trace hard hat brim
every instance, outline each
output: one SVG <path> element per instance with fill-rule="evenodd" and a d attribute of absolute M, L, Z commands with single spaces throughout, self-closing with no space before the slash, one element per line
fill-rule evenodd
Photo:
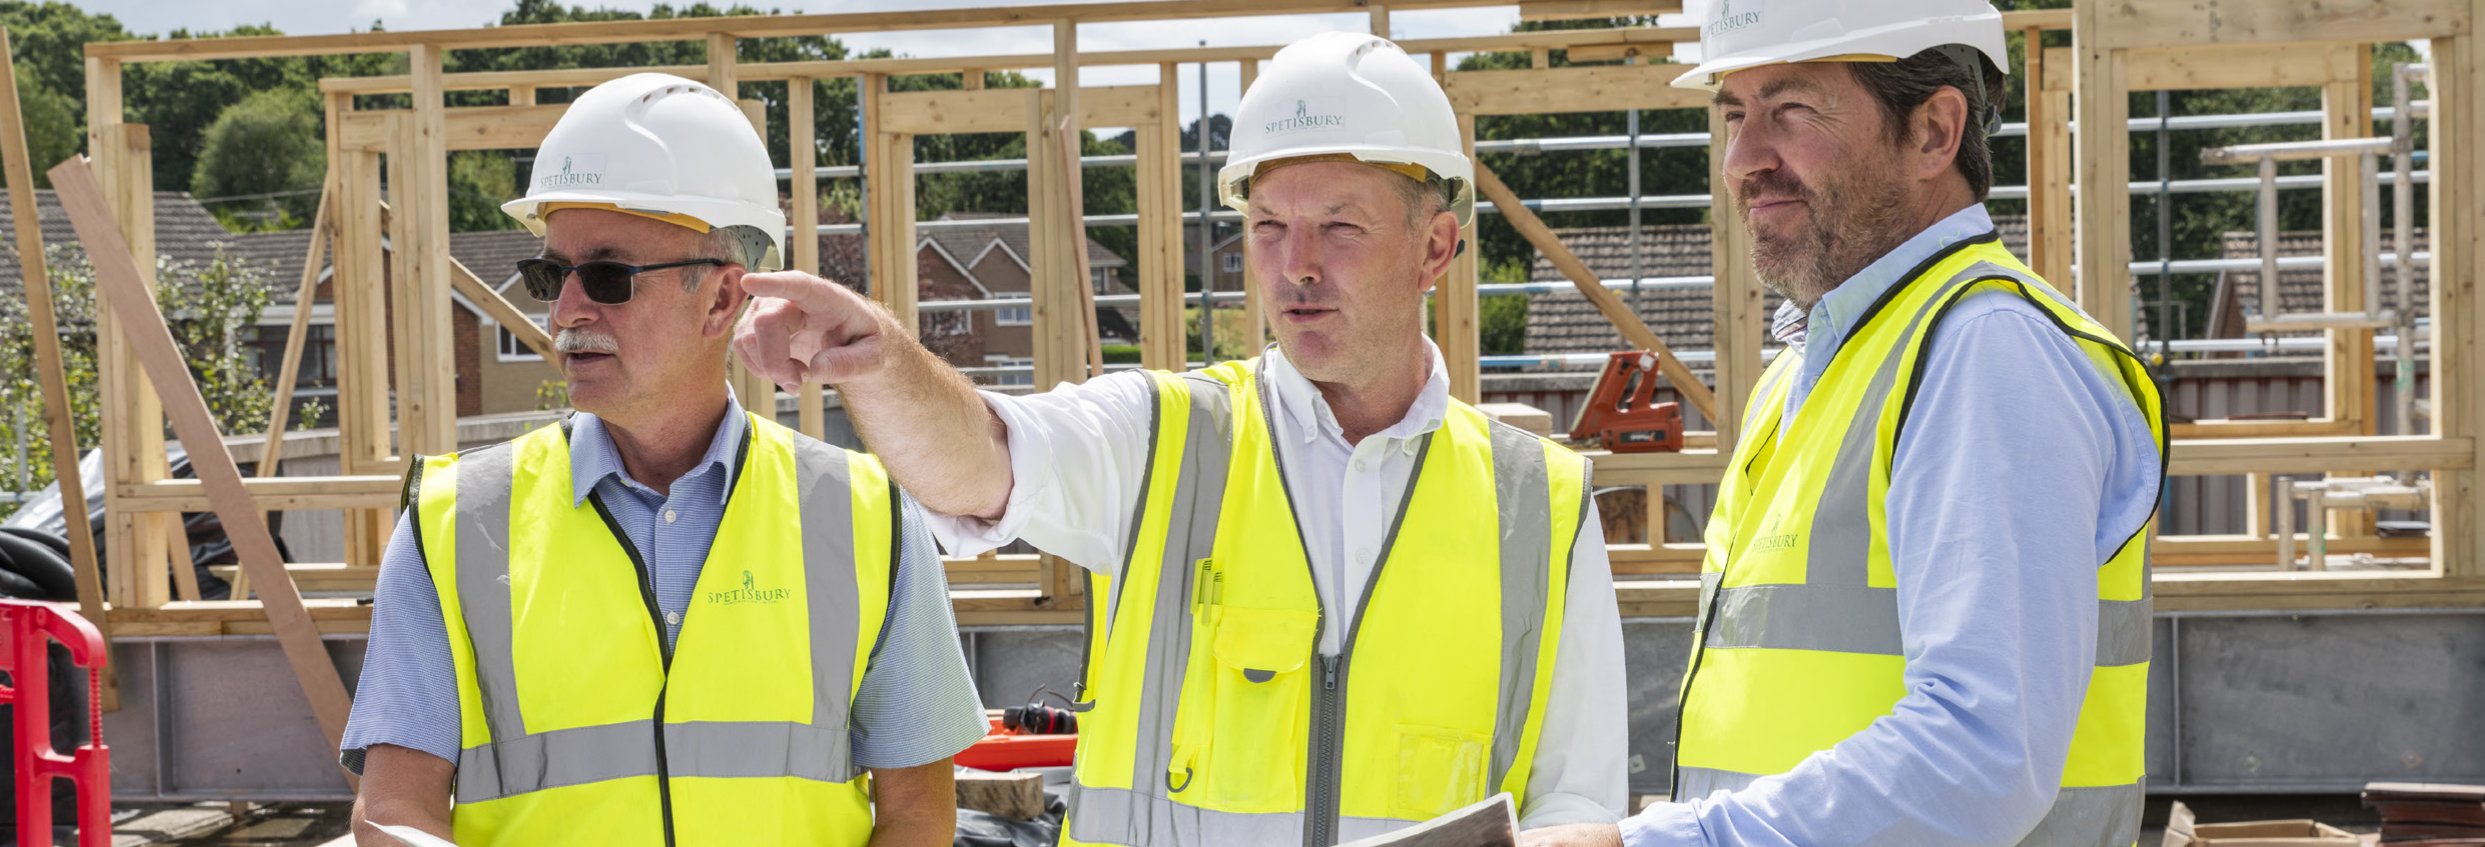
<path fill-rule="evenodd" d="M 771 270 L 783 267 L 783 258 L 786 254 L 786 217 L 781 210 L 763 209 L 733 201 L 677 196 L 662 196 L 610 191 L 551 191 L 534 194 L 504 203 L 501 208 L 535 236 L 543 237 L 546 220 L 543 207 L 579 204 L 606 205 L 630 212 L 685 215 L 714 227 L 745 226 L 761 230 L 769 237 L 771 256 L 753 257 L 757 270 Z"/>
<path fill-rule="evenodd" d="M 1754 67 L 1822 60 L 1842 56 L 1871 55 L 1902 59 L 1944 43 L 1965 43 L 1977 49 L 2007 76 L 2011 71 L 1999 12 L 1987 14 L 1921 19 L 1774 47 L 1765 51 L 1706 59 L 1675 79 L 1672 84 L 1676 88 L 1716 91 L 1725 74 Z M 1992 24 L 1991 39 L 1928 38 L 1927 33 L 1982 25 Z"/>

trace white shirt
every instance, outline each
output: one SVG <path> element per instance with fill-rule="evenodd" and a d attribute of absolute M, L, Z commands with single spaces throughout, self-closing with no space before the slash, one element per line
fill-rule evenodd
<path fill-rule="evenodd" d="M 932 514 L 929 522 L 937 539 L 955 556 L 972 556 L 1020 539 L 1108 578 L 1120 568 L 1136 498 L 1146 475 L 1154 394 L 1148 374 L 1125 371 L 1023 398 L 984 392 L 985 401 L 1006 425 L 1015 484 L 999 521 Z M 1441 426 L 1449 401 L 1444 364 L 1430 341 L 1428 380 L 1403 420 L 1350 446 L 1320 391 L 1272 345 L 1263 357 L 1276 431 L 1272 433 L 1324 609 L 1341 612 L 1338 626 L 1324 627 L 1320 652 L 1336 656 L 1402 498 L 1423 438 Z M 1540 738 L 1521 810 L 1523 827 L 1615 822 L 1622 816 L 1627 792 L 1627 713 L 1619 616 L 1600 522 L 1592 500 L 1572 554 L 1567 605 Z"/>

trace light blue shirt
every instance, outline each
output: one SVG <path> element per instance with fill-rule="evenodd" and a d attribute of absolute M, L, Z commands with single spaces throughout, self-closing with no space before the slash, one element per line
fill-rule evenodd
<path fill-rule="evenodd" d="M 1938 323 L 1903 439 L 1896 448 L 1886 506 L 1906 669 L 1904 696 L 1888 716 L 1783 774 L 1758 780 L 1743 791 L 1654 806 L 1620 825 L 1629 847 L 1689 845 L 2003 845 L 2015 843 L 2043 819 L 2057 791 L 2095 653 L 2097 570 L 2155 509 L 2160 470 L 2156 439 L 2139 411 L 2047 316 L 2013 293 L 1983 292 L 1962 300 Z M 1986 209 L 1972 205 L 1921 233 L 1826 295 L 1802 321 L 1780 321 L 1804 351 L 1784 414 L 1794 415 L 1866 308 L 1942 248 L 1993 230 Z"/>
<path fill-rule="evenodd" d="M 960 648 L 943 570 L 918 507 L 909 497 L 903 501 L 900 551 L 887 620 L 856 697 L 849 729 L 855 762 L 869 768 L 908 768 L 948 758 L 983 736 L 988 726 Z M 370 635 L 352 714 L 341 744 L 341 762 L 359 774 L 368 746 L 391 743 L 456 762 L 461 745 L 458 696 L 443 614 L 408 514 L 401 515 L 383 560 L 375 592 Z M 592 414 L 575 414 L 570 437 L 575 506 L 596 493 L 650 568 L 669 643 L 678 637 L 724 509 L 748 425 L 741 407 L 729 397 L 724 417 L 698 464 L 660 493 L 629 476 L 604 425 Z"/>

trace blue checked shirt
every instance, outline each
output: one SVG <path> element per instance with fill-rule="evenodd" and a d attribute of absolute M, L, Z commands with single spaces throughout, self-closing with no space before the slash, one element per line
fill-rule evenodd
<path fill-rule="evenodd" d="M 1936 846 L 2014 844 L 2041 820 L 2054 798 L 2095 656 L 2097 570 L 2153 512 L 2159 479 L 2157 440 L 2138 410 L 2042 312 L 2013 293 L 1987 292 L 1964 297 L 1939 323 L 1904 437 L 1896 449 L 1886 505 L 1898 594 L 1907 693 L 1890 714 L 1786 773 L 1758 780 L 1744 790 L 1654 806 L 1620 824 L 1628 847 L 1846 845 Z M 1781 340 L 1804 351 L 1783 414 L 1795 415 L 1862 314 L 1910 269 L 1943 248 L 1994 229 L 1981 205 L 1956 212 L 1844 282 L 1806 313 L 1787 305 L 1774 326 Z"/>
<path fill-rule="evenodd" d="M 855 761 L 863 767 L 889 769 L 917 766 L 948 758 L 986 734 L 987 723 L 963 658 L 940 561 L 918 508 L 909 497 L 902 503 L 901 554 L 884 632 L 866 668 L 849 727 Z M 456 761 L 461 747 L 458 693 L 444 620 L 427 566 L 413 540 L 411 514 L 401 515 L 381 566 L 361 681 L 342 744 L 341 762 L 359 774 L 368 746 L 388 743 Z M 662 494 L 630 478 L 604 425 L 593 414 L 576 414 L 570 440 L 574 495 L 578 503 L 597 493 L 651 568 L 669 642 L 677 638 L 722 513 L 747 423 L 742 408 L 729 398 L 725 415 L 700 462 Z"/>

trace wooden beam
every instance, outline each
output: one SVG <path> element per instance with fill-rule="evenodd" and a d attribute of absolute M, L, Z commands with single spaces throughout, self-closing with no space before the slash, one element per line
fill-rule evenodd
<path fill-rule="evenodd" d="M 1361 12 L 1369 8 L 1367 0 L 1151 0 L 1136 2 L 1102 2 L 919 9 L 850 13 L 654 19 L 622 21 L 514 25 L 458 30 L 375 31 L 333 35 L 228 37 L 153 41 L 96 42 L 86 46 L 87 56 L 139 62 L 229 59 L 402 51 L 420 43 L 458 50 L 490 48 L 697 40 L 716 33 L 755 39 L 862 33 L 1046 25 L 1065 19 L 1086 23 L 1183 20 Z M 1405 11 L 1507 5 L 1509 0 L 1393 0 L 1392 8 Z"/>
<path fill-rule="evenodd" d="M 1762 348 L 1767 337 L 1765 299 L 1751 258 L 1752 244 L 1745 222 L 1736 212 L 1731 190 L 1734 183 L 1724 169 L 1732 134 L 1724 123 L 1722 110 L 1708 109 L 1707 114 L 1710 131 L 1709 164 L 1712 288 L 1713 307 L 1717 316 L 1716 402 L 1709 418 L 1716 433 L 1717 451 L 1730 455 L 1742 431 L 1747 410 L 1752 406 L 1763 367 Z"/>
<path fill-rule="evenodd" d="M 1631 109 L 1706 109 L 1712 96 L 1706 91 L 1674 88 L 1671 84 L 1686 68 L 1669 64 L 1569 67 L 1540 70 L 1535 69 L 1451 72 L 1442 83 L 1445 92 L 1459 115 L 1544 114 L 1579 112 L 1609 112 Z"/>
<path fill-rule="evenodd" d="M 2291 437 L 2371 434 L 2359 430 L 2354 422 L 2331 419 L 2316 420 L 2210 420 L 2171 424 L 2169 435 L 2175 439 L 2284 438 Z"/>
<path fill-rule="evenodd" d="M 2476 443 L 2473 437 L 2335 436 L 2329 437 L 2233 439 L 2173 442 L 2168 474 L 2175 476 L 2223 476 L 2253 473 L 2338 472 L 2370 468 L 2406 468 L 2448 470 L 2472 470 L 2477 466 Z"/>
<path fill-rule="evenodd" d="M 462 107 L 445 109 L 444 132 L 448 150 L 480 150 L 529 149 L 537 147 L 570 104 L 557 104 Z M 379 151 L 390 145 L 388 120 L 407 110 L 374 110 L 349 113 L 341 129 L 343 146 L 351 149 Z"/>
<path fill-rule="evenodd" d="M 902 325 L 912 329 L 919 326 L 916 304 L 919 299 L 916 255 L 914 153 L 914 136 L 891 131 L 887 126 L 889 92 L 886 76 L 871 76 L 858 87 L 863 91 L 866 131 L 869 137 L 864 163 L 867 206 L 866 230 L 873 234 L 868 246 L 872 296 L 895 315 Z"/>
<path fill-rule="evenodd" d="M 791 175 L 791 253 L 788 258 L 793 268 L 816 275 L 822 273 L 817 229 L 821 205 L 817 170 L 819 155 L 816 138 L 815 94 L 818 81 L 805 77 L 788 79 L 787 121 Z M 797 392 L 797 429 L 815 439 L 825 438 L 824 392 L 820 383 L 806 380 Z M 980 74 L 972 80 L 980 85 Z"/>
<path fill-rule="evenodd" d="M 987 89 L 976 91 L 934 91 L 885 94 L 884 110 L 887 132 L 926 135 L 1023 131 L 1031 120 L 1026 89 Z M 1160 121 L 1155 85 L 1086 88 L 1077 93 L 1081 126 L 1133 126 Z"/>
<path fill-rule="evenodd" d="M 1169 64 L 1160 67 L 1157 110 L 1161 118 L 1156 123 L 1135 127 L 1137 161 L 1135 178 L 1138 210 L 1138 290 L 1140 294 L 1140 352 L 1143 367 L 1174 372 L 1187 369 L 1187 328 L 1185 323 L 1182 249 L 1181 156 L 1177 66 Z"/>
<path fill-rule="evenodd" d="M 558 375 L 559 359 L 552 336 L 544 327 L 509 301 L 458 260 L 451 258 L 449 264 L 453 289 L 485 312 L 486 316 L 512 334 L 517 340 L 543 359 L 546 367 Z"/>
<path fill-rule="evenodd" d="M 2430 164 L 2436 186 L 2462 186 L 2467 190 L 2431 190 L 2429 237 L 2431 244 L 2431 431 L 2445 438 L 2476 440 L 2485 436 L 2485 400 L 2480 400 L 2479 379 L 2485 372 L 2485 350 L 2480 350 L 2479 339 L 2485 328 L 2485 248 L 2485 217 L 2474 188 L 2485 184 L 2485 47 L 2479 44 L 2484 35 L 2473 31 L 2454 37 L 2435 38 L 2431 44 L 2429 88 L 2434 111 L 2431 121 Z M 2434 558 L 2449 575 L 2465 578 L 2485 577 L 2485 497 L 2479 497 L 2475 470 L 2434 473 Z M 2485 15 L 2485 2 L 2476 2 L 2477 15 Z"/>
<path fill-rule="evenodd" d="M 1480 340 L 1479 259 L 1481 248 L 1473 215 L 1458 235 L 1466 247 L 1455 256 L 1443 276 L 1435 282 L 1432 294 L 1433 317 L 1432 334 L 1444 362 L 1450 397 L 1472 404 L 1482 402 L 1480 375 L 1481 344 Z M 1475 151 L 1475 116 L 1462 114 L 1457 116 L 1462 149 L 1482 178 L 1486 171 Z"/>
<path fill-rule="evenodd" d="M 332 166 L 324 177 L 321 199 L 316 210 L 297 287 L 294 312 L 274 389 L 275 394 L 260 456 L 253 473 L 262 479 L 276 476 L 280 467 L 283 436 L 287 428 L 303 349 L 307 341 L 309 320 L 317 294 L 327 239 L 333 227 L 332 216 L 336 175 Z"/>
<path fill-rule="evenodd" d="M 454 371 L 440 366 L 455 360 L 449 249 L 447 147 L 445 132 L 445 95 L 441 84 L 442 50 L 420 44 L 409 51 L 414 80 L 413 109 L 402 116 L 401 141 L 391 157 L 402 160 L 402 181 L 393 185 L 397 237 L 392 246 L 400 273 L 394 280 L 397 363 L 396 408 L 402 449 L 410 453 L 433 455 L 457 451 Z"/>
<path fill-rule="evenodd" d="M 129 341 L 152 382 L 169 397 L 166 410 L 183 442 L 194 447 L 188 455 L 243 566 L 255 574 L 267 619 L 276 628 L 278 640 L 332 748 L 340 742 L 352 702 L 285 569 L 274 540 L 219 435 L 208 406 L 191 378 L 164 318 L 156 308 L 142 276 L 84 159 L 74 158 L 50 171 L 51 182 L 93 264 L 99 298 L 130 328 Z M 351 772 L 346 773 L 349 786 L 357 781 Z"/>
<path fill-rule="evenodd" d="M 1656 353 L 1662 373 L 1689 405 L 1711 420 L 1718 420 L 1718 402 L 1706 383 L 1691 372 L 1665 343 L 1613 292 L 1546 227 L 1491 170 L 1480 163 L 1476 166 L 1478 190 L 1502 210 L 1505 220 L 1572 281 L 1577 289 L 1611 322 L 1629 344 Z"/>
<path fill-rule="evenodd" d="M 2128 53 L 2130 91 L 2233 89 L 2324 86 L 2335 79 L 2337 72 L 2329 61 L 2307 61 L 2303 51 L 2279 51 L 2256 45 L 2198 45 L 2175 48 L 2130 49 Z M 2052 48 L 2041 51 L 2042 61 L 2055 70 L 2068 70 L 2074 63 L 2071 48 Z M 2076 83 L 2069 73 L 2054 73 L 2030 90 L 2070 92 Z M 2354 45 L 2326 45 L 2321 50 L 2350 48 Z"/>
<path fill-rule="evenodd" d="M 309 476 L 246 479 L 243 487 L 265 511 L 285 511 L 363 508 L 394 509 L 401 503 L 403 478 L 397 475 L 373 474 L 369 475 Z M 127 503 L 127 509 L 150 512 L 207 512 L 214 507 L 206 485 L 195 479 L 177 479 L 140 483 L 125 483 L 113 488 Z"/>
<path fill-rule="evenodd" d="M 159 396 L 128 346 L 129 327 L 110 309 L 96 314 L 101 407 L 113 411 L 102 418 L 102 442 L 107 480 L 119 481 L 164 479 L 170 475 L 163 436 L 163 410 Z M 103 143 L 89 147 L 103 152 L 102 190 L 107 193 L 135 255 L 145 259 L 140 271 L 152 297 L 155 217 L 152 200 L 151 144 L 147 125 L 119 123 L 103 127 Z M 116 604 L 155 605 L 171 600 L 165 575 L 171 553 L 165 543 L 164 516 L 121 511 L 108 488 L 105 498 L 107 533 L 103 562 L 109 569 L 107 597 Z"/>
<path fill-rule="evenodd" d="M 37 196 L 17 85 L 10 33 L 0 26 L 0 170 L 4 171 L 12 209 L 12 224 L 35 355 L 34 366 L 44 404 L 48 440 L 65 527 L 77 528 L 66 533 L 80 614 L 95 625 L 108 646 L 111 635 L 105 615 L 104 590 L 90 522 L 80 465 L 83 453 L 77 445 L 54 302 L 40 226 Z"/>
<path fill-rule="evenodd" d="M 2074 218 L 2070 183 L 2073 167 L 2070 91 L 2075 65 L 2069 48 L 2042 48 L 2041 29 L 2025 30 L 2027 66 L 2026 90 L 2029 239 L 2029 268 L 2060 290 L 2075 287 L 2072 275 Z"/>
<path fill-rule="evenodd" d="M 2077 183 L 2083 186 L 2122 186 L 2128 182 L 2130 138 L 2122 128 L 2127 126 L 2128 54 L 2100 40 L 2104 3 L 2090 3 L 2075 8 L 2082 24 L 2073 30 L 2077 69 L 2075 95 L 2078 125 L 2092 129 L 2076 136 Z M 2079 240 L 2077 251 L 2077 302 L 2086 312 L 2117 337 L 2132 338 L 2132 278 L 2127 268 L 2131 256 L 2130 197 L 2124 190 L 2080 191 L 2076 197 Z"/>
<path fill-rule="evenodd" d="M 1520 20 L 1530 22 L 1645 16 L 1679 13 L 1683 11 L 1682 0 L 1520 0 Z"/>
<path fill-rule="evenodd" d="M 2097 48 L 2135 48 L 2312 42 L 2365 43 L 2455 36 L 2470 33 L 2474 14 L 2472 0 L 2323 0 L 2317 3 L 2294 0 L 2197 0 L 2186 3 L 2138 2 L 2100 3 L 2092 14 L 2083 6 L 2082 32 Z"/>
<path fill-rule="evenodd" d="M 2323 204 L 2324 310 L 2333 313 L 2362 312 L 2380 305 L 2367 300 L 2365 215 L 2369 211 L 2362 176 L 2363 158 L 2324 158 Z M 2374 334 L 2371 329 L 2327 329 L 2323 358 L 2326 417 L 2347 425 L 2353 434 L 2375 433 L 2376 380 Z M 2373 87 L 2370 45 L 2339 44 L 2318 52 L 2319 62 L 2300 56 L 2297 62 L 2329 71 L 2322 87 L 2323 137 L 2331 139 L 2364 138 L 2373 135 Z M 2376 513 L 2368 510 L 2328 511 L 2322 524 L 2340 537 L 2370 536 L 2376 531 Z M 2374 156 L 2369 165 L 2380 169 L 2384 160 Z M 2270 53 L 2313 51 L 2263 51 Z"/>

